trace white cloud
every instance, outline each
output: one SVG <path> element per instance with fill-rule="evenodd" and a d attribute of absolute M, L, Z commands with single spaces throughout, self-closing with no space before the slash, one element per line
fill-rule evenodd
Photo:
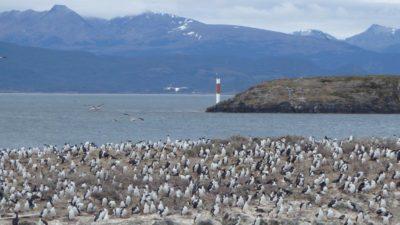
<path fill-rule="evenodd" d="M 325 31 L 341 38 L 355 34 L 364 30 L 373 23 L 396 27 L 400 27 L 400 0 L 336 0 L 332 1 L 322 0 L 200 0 L 86 0 L 0 0 L 0 11 L 15 9 L 23 10 L 25 9 L 46 10 L 55 4 L 64 4 L 82 15 L 107 18 L 141 13 L 145 11 L 167 12 L 199 20 L 207 23 L 234 24 L 268 29 L 285 32 L 303 29 L 319 29 Z"/>

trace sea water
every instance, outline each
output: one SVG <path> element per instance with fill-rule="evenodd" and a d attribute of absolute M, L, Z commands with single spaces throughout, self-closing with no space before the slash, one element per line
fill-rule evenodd
<path fill-rule="evenodd" d="M 264 113 L 251 114 L 223 113 L 205 113 L 205 109 L 215 103 L 215 95 L 150 95 L 128 94 L 0 94 L 0 148 L 28 146 L 43 146 L 43 144 L 61 145 L 66 142 L 76 144 L 89 141 L 99 144 L 111 142 L 115 143 L 130 140 L 134 141 L 145 140 L 164 140 L 168 134 L 172 139 L 196 139 L 201 137 L 212 138 L 226 138 L 236 135 L 259 137 L 293 135 L 322 137 L 345 138 L 351 135 L 358 137 L 395 137 L 400 134 L 400 115 L 392 114 L 387 115 L 377 114 L 278 114 Z M 88 111 L 90 105 L 100 105 L 104 104 L 100 111 Z M 145 119 L 143 120 L 131 121 L 132 117 Z M 232 96 L 221 96 L 225 99 Z"/>

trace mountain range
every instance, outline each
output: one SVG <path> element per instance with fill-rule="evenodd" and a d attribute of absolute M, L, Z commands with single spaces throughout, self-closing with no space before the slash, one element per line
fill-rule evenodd
<path fill-rule="evenodd" d="M 109 20 L 83 17 L 66 6 L 56 5 L 48 11 L 11 11 L 0 13 L 0 55 L 6 55 L 8 59 L 0 61 L 0 91 L 57 92 L 161 92 L 166 85 L 189 86 L 188 92 L 212 92 L 214 80 L 217 75 L 223 78 L 223 90 L 227 92 L 238 92 L 258 82 L 275 78 L 322 75 L 338 75 L 399 74 L 400 67 L 395 59 L 400 56 L 400 32 L 395 29 L 374 25 L 364 32 L 344 40 L 340 40 L 326 33 L 316 30 L 301 31 L 290 34 L 234 25 L 213 25 L 170 14 L 149 12 L 134 16 L 117 17 Z"/>

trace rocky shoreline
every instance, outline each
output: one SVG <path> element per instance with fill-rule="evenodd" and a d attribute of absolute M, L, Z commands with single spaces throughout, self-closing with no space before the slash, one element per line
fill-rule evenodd
<path fill-rule="evenodd" d="M 314 78 L 284 79 L 269 81 L 253 87 L 246 91 L 237 95 L 234 97 L 211 107 L 207 108 L 206 112 L 263 113 L 349 113 L 400 113 L 400 77 L 396 76 L 367 76 L 365 77 L 320 77 Z"/>

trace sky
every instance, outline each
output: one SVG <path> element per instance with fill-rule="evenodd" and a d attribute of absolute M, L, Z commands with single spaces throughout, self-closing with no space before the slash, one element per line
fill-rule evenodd
<path fill-rule="evenodd" d="M 56 4 L 66 5 L 83 16 L 92 17 L 110 18 L 129 15 L 135 15 L 148 11 L 169 13 L 198 20 L 202 22 L 213 24 L 230 24 L 247 26 L 289 33 L 297 30 L 316 29 L 329 33 L 339 38 L 345 38 L 364 31 L 372 24 L 378 24 L 395 28 L 400 27 L 400 0 L 0 0 L 0 11 L 33 9 L 42 11 L 47 10 Z"/>

